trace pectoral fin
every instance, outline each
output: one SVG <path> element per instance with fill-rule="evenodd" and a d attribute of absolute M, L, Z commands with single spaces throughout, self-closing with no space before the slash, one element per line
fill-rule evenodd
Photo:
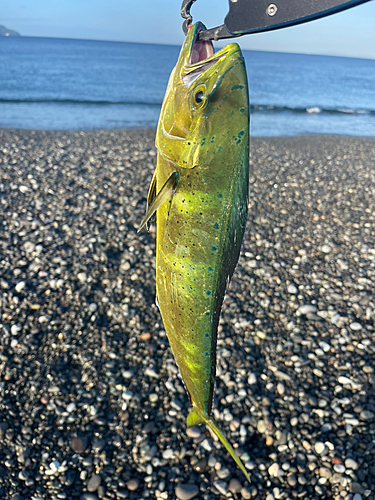
<path fill-rule="evenodd" d="M 151 218 L 158 208 L 171 199 L 178 184 L 178 172 L 173 172 L 164 184 L 158 193 L 153 199 L 148 209 L 146 214 L 139 227 L 138 232 L 149 222 Z M 148 198 L 148 204 L 156 189 L 156 180 L 154 186 L 154 178 L 150 187 Z"/>
<path fill-rule="evenodd" d="M 155 171 L 149 188 L 147 200 L 147 212 L 156 196 L 156 171 Z M 151 219 L 149 219 L 146 224 L 147 230 L 149 231 L 151 224 Z"/>

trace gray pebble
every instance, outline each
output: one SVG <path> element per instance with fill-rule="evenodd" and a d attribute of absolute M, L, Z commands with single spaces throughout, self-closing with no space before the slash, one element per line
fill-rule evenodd
<path fill-rule="evenodd" d="M 226 495 L 228 488 L 228 484 L 224 481 L 222 481 L 218 480 L 213 483 L 216 488 L 222 495 Z"/>
<path fill-rule="evenodd" d="M 251 494 L 250 490 L 246 487 L 242 487 L 240 491 L 241 495 L 244 500 L 249 500 L 251 498 Z"/>
<path fill-rule="evenodd" d="M 80 500 L 99 500 L 97 496 L 95 494 L 86 492 L 80 496 Z"/>
<path fill-rule="evenodd" d="M 228 490 L 232 493 L 237 493 L 241 490 L 242 486 L 242 484 L 236 479 L 232 478 L 229 483 L 228 488 Z"/>
<path fill-rule="evenodd" d="M 326 449 L 325 444 L 321 442 L 317 442 L 316 444 L 315 442 L 314 448 L 316 452 L 316 453 L 320 455 L 324 453 Z"/>
<path fill-rule="evenodd" d="M 358 468 L 358 463 L 354 460 L 350 458 L 347 458 L 345 461 L 345 465 L 346 469 L 357 470 Z"/>
<path fill-rule="evenodd" d="M 93 492 L 97 490 L 101 483 L 101 476 L 97 474 L 94 474 L 90 479 L 87 485 L 87 488 L 89 492 Z"/>
<path fill-rule="evenodd" d="M 174 452 L 174 450 L 169 448 L 165 450 L 164 450 L 162 455 L 164 459 L 168 460 L 169 459 L 173 456 Z"/>
<path fill-rule="evenodd" d="M 351 488 L 351 493 L 355 493 L 362 494 L 364 493 L 364 489 L 361 484 L 360 484 L 356 482 L 352 482 L 351 485 L 350 490 Z"/>
<path fill-rule="evenodd" d="M 317 307 L 316 306 L 305 304 L 307 305 L 303 305 L 298 308 L 297 312 L 302 315 L 306 315 L 311 313 L 315 313 L 317 311 Z"/>
<path fill-rule="evenodd" d="M 126 484 L 127 487 L 129 491 L 136 491 L 138 489 L 139 485 L 139 481 L 136 479 L 130 479 Z"/>
<path fill-rule="evenodd" d="M 189 500 L 197 496 L 199 492 L 199 490 L 197 486 L 192 484 L 179 484 L 175 489 L 175 493 L 177 498 L 180 500 Z"/>
<path fill-rule="evenodd" d="M 338 473 L 342 473 L 341 474 L 345 472 L 345 466 L 341 464 L 335 464 L 333 467 L 334 471 Z"/>
<path fill-rule="evenodd" d="M 72 439 L 71 444 L 72 449 L 77 453 L 82 453 L 85 451 L 87 444 L 86 440 L 83 438 L 76 437 Z"/>

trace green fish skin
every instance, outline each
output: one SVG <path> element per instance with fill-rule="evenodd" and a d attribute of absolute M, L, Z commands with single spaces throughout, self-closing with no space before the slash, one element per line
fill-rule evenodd
<path fill-rule="evenodd" d="M 232 447 L 219 429 L 211 416 L 216 367 L 216 344 L 218 323 L 226 286 L 236 266 L 247 218 L 248 183 L 249 179 L 249 110 L 247 77 L 243 57 L 239 46 L 235 42 L 214 53 L 211 42 L 196 42 L 197 31 L 205 27 L 200 22 L 191 27 L 185 39 L 178 61 L 170 77 L 157 128 L 156 145 L 158 151 L 157 166 L 148 195 L 148 210 L 140 228 L 149 223 L 154 212 L 157 217 L 156 286 L 158 303 L 169 341 L 192 405 L 187 421 L 188 426 L 206 423 L 221 441 L 250 482 L 248 473 Z"/>

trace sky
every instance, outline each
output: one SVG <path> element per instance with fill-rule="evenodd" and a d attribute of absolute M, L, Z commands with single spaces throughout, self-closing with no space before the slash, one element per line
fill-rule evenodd
<path fill-rule="evenodd" d="M 0 24 L 20 32 L 24 36 L 34 36 L 124 41 L 181 45 L 183 38 L 180 13 L 181 0 L 0 0 Z M 247 35 L 236 40 L 244 49 L 346 56 L 350 57 L 375 58 L 375 0 L 338 14 L 302 25 L 267 33 Z M 197 0 L 191 11 L 195 21 L 200 20 L 209 28 L 222 24 L 228 9 L 228 0 Z"/>

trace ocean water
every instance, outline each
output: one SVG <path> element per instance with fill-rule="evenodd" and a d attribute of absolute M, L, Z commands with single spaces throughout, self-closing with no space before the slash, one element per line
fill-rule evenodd
<path fill-rule="evenodd" d="M 141 127 L 155 127 L 169 76 L 178 56 L 179 47 L 145 44 L 23 37 L 17 38 L 1 37 L 0 42 L 0 127 L 39 129 L 87 129 Z M 248 51 L 244 51 L 250 86 L 251 118 L 251 135 L 256 136 L 269 136 L 323 133 L 375 136 L 375 60 Z"/>

